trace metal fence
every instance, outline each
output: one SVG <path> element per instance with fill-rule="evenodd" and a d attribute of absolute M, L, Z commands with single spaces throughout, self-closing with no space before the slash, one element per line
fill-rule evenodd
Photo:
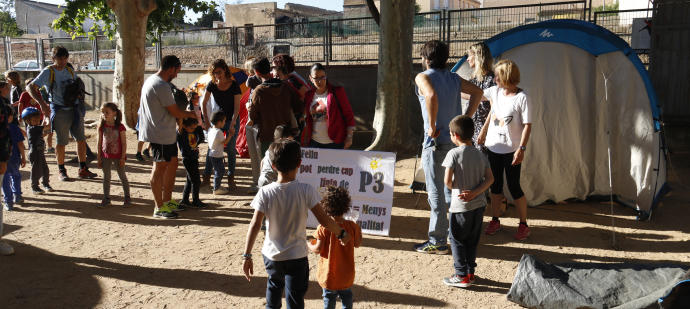
<path fill-rule="evenodd" d="M 379 27 L 371 17 L 336 19 L 290 23 L 176 31 L 164 33 L 155 45 L 152 41 L 147 42 L 145 57 L 146 70 L 158 68 L 160 55 L 175 54 L 180 58 L 185 68 L 204 68 L 216 58 L 225 58 L 231 65 L 240 66 L 250 56 L 270 56 L 280 53 L 287 53 L 293 56 L 296 63 L 322 62 L 340 64 L 378 63 Z M 631 19 L 638 17 L 650 17 L 652 10 L 632 10 L 596 12 L 592 13 L 585 0 L 553 3 L 432 12 L 415 14 L 413 24 L 413 59 L 419 59 L 419 48 L 425 41 L 437 39 L 450 43 L 450 59 L 456 59 L 462 56 L 470 45 L 487 39 L 499 33 L 518 26 L 553 19 L 573 19 L 586 20 L 592 16 L 592 22 L 611 30 L 630 44 L 632 34 Z M 50 62 L 52 46 L 63 45 L 70 51 L 70 61 L 78 70 L 113 69 L 115 59 L 115 41 L 99 36 L 94 41 L 84 37 L 72 38 L 31 39 L 3 38 L 3 43 L 0 47 L 0 55 L 5 55 L 5 61 L 0 61 L 0 69 L 16 68 L 21 61 L 28 60 L 34 61 L 41 67 Z M 646 63 L 646 50 L 638 50 Z"/>
<path fill-rule="evenodd" d="M 649 63 L 649 47 L 636 46 L 638 42 L 634 42 L 633 37 L 634 31 L 640 32 L 643 31 L 651 31 L 650 25 L 643 26 L 639 29 L 633 29 L 634 21 L 637 19 L 646 19 L 651 20 L 654 10 L 650 8 L 648 9 L 622 10 L 616 11 L 602 11 L 594 13 L 593 23 L 594 23 L 607 29 L 620 37 L 628 43 L 635 50 L 643 64 L 648 65 Z M 638 38 L 645 36 L 637 36 Z"/>
<path fill-rule="evenodd" d="M 459 10 L 447 11 L 446 36 L 445 41 L 450 44 L 450 59 L 456 59 L 462 57 L 470 45 L 480 42 L 500 33 L 518 26 L 539 22 L 551 19 L 572 19 L 587 20 L 587 8 L 586 1 L 571 1 L 533 5 L 525 5 Z"/>

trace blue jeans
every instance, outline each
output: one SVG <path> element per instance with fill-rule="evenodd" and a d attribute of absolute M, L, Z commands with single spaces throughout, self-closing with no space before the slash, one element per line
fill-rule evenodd
<path fill-rule="evenodd" d="M 207 162 L 210 162 L 212 166 L 214 176 L 213 185 L 213 190 L 217 190 L 221 187 L 223 175 L 225 171 L 224 168 L 225 170 L 223 159 L 224 158 L 208 157 Z"/>
<path fill-rule="evenodd" d="M 343 309 L 349 309 L 353 308 L 353 294 L 350 288 L 342 290 L 329 290 L 324 288 L 323 291 L 324 309 L 335 309 L 337 301 L 337 297 L 339 296 L 341 300 Z"/>
<path fill-rule="evenodd" d="M 446 144 L 433 147 L 428 147 L 422 150 L 422 166 L 424 170 L 427 194 L 428 194 L 428 202 L 431 208 L 428 234 L 430 242 L 435 245 L 446 245 L 447 241 L 449 225 L 448 215 L 448 211 L 451 199 L 451 191 L 444 185 L 444 180 L 445 168 L 441 165 L 448 151 L 455 147 L 453 144 Z"/>
<path fill-rule="evenodd" d="M 228 161 L 228 166 L 227 175 L 231 176 L 235 174 L 236 164 L 236 146 L 237 134 L 239 130 L 239 119 L 237 119 L 235 127 L 235 133 L 226 146 L 224 150 L 227 155 Z M 205 165 L 204 175 L 212 175 L 213 168 L 209 161 L 209 157 L 207 152 L 207 159 Z M 227 132 L 230 127 L 229 122 L 230 124 L 229 118 L 228 120 L 223 128 L 223 131 Z"/>
<path fill-rule="evenodd" d="M 304 296 L 308 288 L 309 272 L 309 266 L 307 257 L 292 260 L 280 261 L 273 261 L 264 256 L 264 263 L 268 277 L 267 281 L 266 300 L 266 308 L 280 308 L 283 290 L 285 290 L 287 308 L 304 308 Z"/>
<path fill-rule="evenodd" d="M 9 204 L 14 204 L 14 195 L 20 196 L 22 195 L 21 186 L 21 174 L 19 170 L 20 166 L 20 161 L 10 160 L 7 163 L 7 167 L 2 186 L 2 190 L 4 194 L 4 201 Z"/>

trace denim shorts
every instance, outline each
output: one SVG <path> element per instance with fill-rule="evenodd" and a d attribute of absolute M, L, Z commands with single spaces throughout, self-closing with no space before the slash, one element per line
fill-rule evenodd
<path fill-rule="evenodd" d="M 67 145 L 69 142 L 69 134 L 77 141 L 84 141 L 85 139 L 83 118 L 75 119 L 75 110 L 55 110 L 52 119 L 52 129 L 56 132 L 57 140 L 57 145 Z"/>

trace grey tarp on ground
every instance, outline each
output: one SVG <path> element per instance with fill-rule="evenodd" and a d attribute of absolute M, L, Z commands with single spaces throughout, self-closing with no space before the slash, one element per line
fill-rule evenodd
<path fill-rule="evenodd" d="M 554 265 L 543 262 L 526 253 L 521 259 L 513 282 L 507 296 L 508 300 L 528 308 L 643 308 L 655 304 L 658 298 L 663 296 L 677 283 L 687 270 L 688 266 L 663 264 L 664 265 L 634 264 L 573 263 Z"/>

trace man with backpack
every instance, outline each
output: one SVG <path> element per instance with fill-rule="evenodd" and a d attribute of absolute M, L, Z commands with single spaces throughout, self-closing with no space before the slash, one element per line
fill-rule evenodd
<path fill-rule="evenodd" d="M 93 178 L 98 176 L 88 170 L 86 160 L 86 145 L 84 131 L 84 119 L 80 104 L 84 104 L 79 99 L 83 94 L 78 92 L 84 89 L 77 84 L 77 76 L 73 69 L 67 66 L 69 54 L 66 48 L 62 46 L 57 46 L 52 49 L 52 56 L 53 64 L 43 69 L 40 73 L 26 88 L 31 97 L 39 103 L 44 114 L 49 114 L 51 129 L 56 132 L 57 139 L 56 156 L 59 169 L 59 176 L 61 181 L 70 181 L 65 166 L 65 147 L 69 142 L 70 133 L 77 142 L 77 152 L 80 168 L 78 174 L 79 178 Z M 50 103 L 48 104 L 37 90 L 44 85 L 48 90 Z M 38 85 L 35 89 L 32 85 Z"/>

